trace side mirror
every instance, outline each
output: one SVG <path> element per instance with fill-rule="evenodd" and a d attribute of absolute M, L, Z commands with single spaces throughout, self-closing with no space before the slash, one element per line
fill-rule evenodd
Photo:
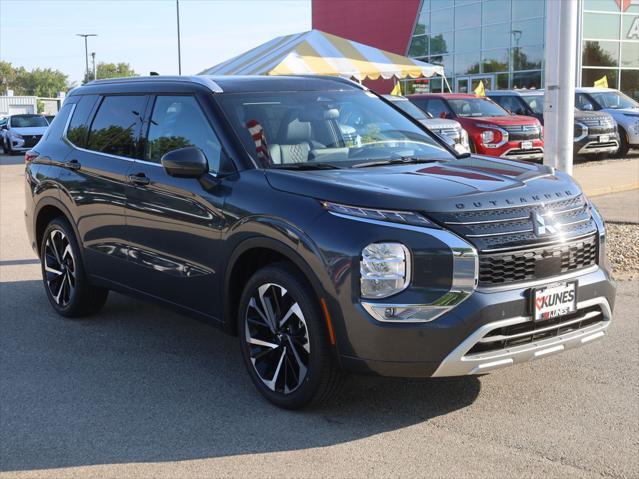
<path fill-rule="evenodd" d="M 204 175 L 208 172 L 208 162 L 203 152 L 198 147 L 186 147 L 168 152 L 161 157 L 161 164 L 170 176 L 188 178 L 198 178 Z"/>

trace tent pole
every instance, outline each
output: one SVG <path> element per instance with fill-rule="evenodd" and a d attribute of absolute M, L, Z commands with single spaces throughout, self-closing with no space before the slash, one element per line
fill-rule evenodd
<path fill-rule="evenodd" d="M 450 93 L 452 93 L 452 90 L 448 81 L 445 75 L 442 75 L 442 77 Z"/>

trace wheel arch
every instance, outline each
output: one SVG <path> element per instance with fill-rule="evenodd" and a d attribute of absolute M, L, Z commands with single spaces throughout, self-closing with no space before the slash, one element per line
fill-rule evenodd
<path fill-rule="evenodd" d="M 84 252 L 79 234 L 75 223 L 72 219 L 72 215 L 63 203 L 55 198 L 51 197 L 43 198 L 38 204 L 34 216 L 34 229 L 36 245 L 39 254 L 41 249 L 41 245 L 45 229 L 52 220 L 57 217 L 61 217 L 65 219 L 72 229 L 79 247 L 82 258 L 84 261 Z"/>
<path fill-rule="evenodd" d="M 233 251 L 229 259 L 224 277 L 223 289 L 225 328 L 230 334 L 237 335 L 237 325 L 235 320 L 244 284 L 257 270 L 270 264 L 286 262 L 292 265 L 307 281 L 318 303 L 318 310 L 323 313 L 320 303 L 321 299 L 326 298 L 326 292 L 320 280 L 309 265 L 297 251 L 280 241 L 266 237 L 252 237 L 241 242 Z"/>

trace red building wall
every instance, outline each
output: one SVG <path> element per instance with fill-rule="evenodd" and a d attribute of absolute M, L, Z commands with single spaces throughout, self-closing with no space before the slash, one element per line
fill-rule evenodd
<path fill-rule="evenodd" d="M 312 0 L 312 22 L 313 28 L 398 54 L 405 55 L 408 47 L 420 3 L 420 0 Z M 389 93 L 393 86 L 393 81 L 382 81 L 365 81 L 370 88 L 382 93 Z"/>

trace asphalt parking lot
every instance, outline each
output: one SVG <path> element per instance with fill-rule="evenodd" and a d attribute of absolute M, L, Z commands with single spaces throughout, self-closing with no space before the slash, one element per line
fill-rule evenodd
<path fill-rule="evenodd" d="M 432 380 L 395 380 L 355 377 L 335 402 L 320 409 L 298 412 L 280 411 L 260 398 L 243 369 L 236 341 L 216 330 L 153 305 L 113 294 L 101 314 L 86 320 L 63 320 L 52 312 L 44 295 L 37 259 L 27 243 L 23 222 L 22 157 L 0 157 L 0 477 L 235 477 L 253 475 L 264 477 L 419 477 L 639 477 L 639 281 L 620 282 L 614 321 L 606 338 L 583 348 L 485 376 Z"/>

